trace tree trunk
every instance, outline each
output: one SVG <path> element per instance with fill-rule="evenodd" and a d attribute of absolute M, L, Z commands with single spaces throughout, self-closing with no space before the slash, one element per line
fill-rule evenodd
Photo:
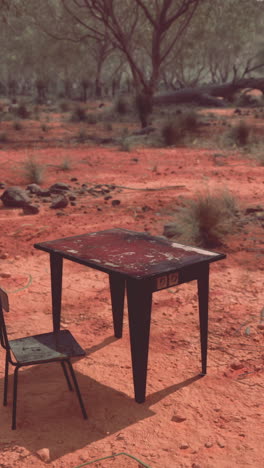
<path fill-rule="evenodd" d="M 175 104 L 188 103 L 193 103 L 206 106 L 223 106 L 233 101 L 235 95 L 238 90 L 247 88 L 260 90 L 264 95 L 264 78 L 251 78 L 247 79 L 242 79 L 235 82 L 228 83 L 217 85 L 210 85 L 194 88 L 184 88 L 171 93 L 155 95 L 153 99 L 154 105 L 167 105 L 171 103 Z"/>

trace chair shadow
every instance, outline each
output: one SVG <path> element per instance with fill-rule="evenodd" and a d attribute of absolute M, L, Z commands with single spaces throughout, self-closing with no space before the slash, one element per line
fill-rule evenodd
<path fill-rule="evenodd" d="M 49 448 L 51 461 L 72 452 L 86 447 L 90 444 L 122 430 L 129 426 L 156 414 L 150 407 L 167 396 L 191 384 L 200 379 L 202 375 L 196 375 L 183 381 L 148 395 L 144 403 L 139 404 L 125 394 L 76 371 L 76 374 L 88 416 L 88 420 L 83 419 L 75 392 L 69 392 L 58 362 L 44 365 L 34 366 L 20 371 L 18 391 L 17 430 L 11 431 L 11 422 L 12 410 L 11 403 L 12 379 L 10 375 L 9 402 L 7 407 L 0 406 L 1 423 L 0 432 L 0 439 L 3 446 L 19 445 L 25 447 L 29 452 L 34 453 L 43 448 Z M 115 340 L 115 338 L 107 338 L 101 343 L 87 350 L 88 355 Z M 3 377 L 0 381 L 0 387 L 3 392 Z"/>

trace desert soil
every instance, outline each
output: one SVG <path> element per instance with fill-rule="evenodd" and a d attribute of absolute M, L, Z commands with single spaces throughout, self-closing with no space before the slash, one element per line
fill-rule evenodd
<path fill-rule="evenodd" d="M 77 197 L 76 204 L 57 210 L 51 209 L 48 203 L 41 203 L 40 213 L 26 216 L 20 208 L 0 208 L 1 235 L 0 242 L 0 285 L 9 292 L 11 310 L 7 318 L 11 338 L 51 331 L 50 271 L 48 254 L 34 249 L 33 243 L 116 227 L 148 232 L 155 235 L 162 235 L 164 224 L 172 221 L 175 208 L 183 198 L 193 198 L 198 191 L 228 189 L 239 201 L 242 228 L 236 234 L 228 236 L 219 250 L 227 255 L 226 259 L 210 266 L 210 301 L 208 375 L 200 379 L 200 353 L 197 296 L 197 284 L 193 282 L 155 293 L 153 303 L 146 403 L 138 404 L 134 402 L 127 312 L 125 316 L 123 338 L 118 340 L 113 337 L 108 275 L 68 261 L 64 261 L 62 319 L 62 327 L 70 329 L 87 353 L 86 357 L 75 363 L 76 372 L 89 417 L 88 421 L 83 420 L 75 395 L 68 391 L 60 367 L 55 363 L 20 370 L 17 422 L 17 431 L 11 431 L 11 393 L 8 407 L 0 407 L 0 466 L 4 468 L 23 468 L 34 467 L 73 468 L 89 462 L 91 467 L 116 468 L 147 466 L 153 468 L 200 468 L 263 467 L 264 330 L 260 320 L 263 306 L 263 212 L 253 210 L 263 203 L 263 169 L 254 158 L 248 158 L 234 146 L 220 151 L 214 147 L 137 148 L 124 152 L 115 147 L 93 146 L 70 141 L 71 129 L 55 120 L 48 132 L 41 131 L 39 123 L 25 121 L 23 130 L 15 133 L 9 122 L 0 126 L 9 136 L 9 141 L 0 145 L 0 182 L 25 188 L 27 184 L 22 172 L 23 163 L 32 154 L 46 169 L 42 185 L 44 189 L 56 182 L 65 182 L 75 189 L 83 185 L 116 184 L 107 201 L 104 195 L 83 194 Z M 1 350 L 0 386 L 3 391 L 4 354 Z M 61 171 L 61 163 L 66 158 L 71 161 L 71 170 Z M 217 126 L 210 131 L 217 132 Z"/>

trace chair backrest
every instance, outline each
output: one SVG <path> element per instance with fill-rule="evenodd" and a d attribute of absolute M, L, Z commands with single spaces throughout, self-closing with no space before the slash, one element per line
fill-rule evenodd
<path fill-rule="evenodd" d="M 5 322 L 4 317 L 4 313 L 3 311 L 9 312 L 9 302 L 7 293 L 1 288 L 0 289 L 0 338 L 1 344 L 4 349 L 9 349 L 8 339 L 7 335 Z"/>

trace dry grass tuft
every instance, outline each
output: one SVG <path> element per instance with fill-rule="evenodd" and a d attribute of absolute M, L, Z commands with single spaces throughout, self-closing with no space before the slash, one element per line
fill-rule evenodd
<path fill-rule="evenodd" d="M 184 205 L 177 214 L 177 221 L 175 221 L 174 239 L 197 246 L 214 248 L 224 243 L 226 235 L 231 233 L 235 230 L 237 222 L 238 211 L 236 202 L 232 195 L 225 191 L 216 195 L 212 195 L 208 193 L 200 193 L 195 200 L 187 200 Z"/>

